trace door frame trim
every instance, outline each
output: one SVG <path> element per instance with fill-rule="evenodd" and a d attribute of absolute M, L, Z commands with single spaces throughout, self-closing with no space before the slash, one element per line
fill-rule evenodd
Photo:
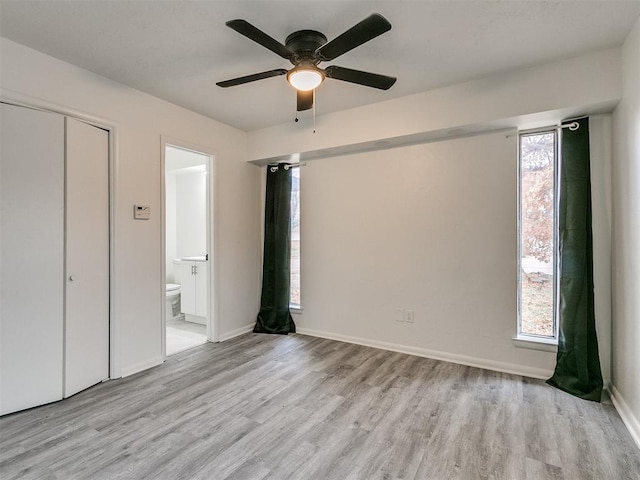
<path fill-rule="evenodd" d="M 120 345 L 119 298 L 117 291 L 116 244 L 116 219 L 117 181 L 119 169 L 118 146 L 119 131 L 120 127 L 118 122 L 54 103 L 5 88 L 0 88 L 0 102 L 22 107 L 54 113 L 74 118 L 107 131 L 109 135 L 109 147 L 108 160 L 109 176 L 108 180 L 109 198 L 109 375 L 109 379 L 121 378 L 122 374 Z"/>
<path fill-rule="evenodd" d="M 217 252 L 219 251 L 218 228 L 218 212 L 217 151 L 208 147 L 161 134 L 161 176 L 160 180 L 161 190 L 160 214 L 161 230 L 161 283 L 160 288 L 162 296 L 161 309 L 161 351 L 163 362 L 167 358 L 166 351 L 166 216 L 165 155 L 167 146 L 172 146 L 197 153 L 209 157 L 207 168 L 208 173 L 207 184 L 207 204 L 206 208 L 207 216 L 207 248 L 209 256 L 207 272 L 209 296 L 207 307 L 207 340 L 211 342 L 219 342 L 219 321 L 218 282 L 219 260 Z"/>

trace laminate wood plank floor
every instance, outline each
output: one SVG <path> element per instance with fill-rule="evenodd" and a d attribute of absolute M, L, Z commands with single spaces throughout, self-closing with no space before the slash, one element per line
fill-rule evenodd
<path fill-rule="evenodd" d="M 142 479 L 273 480 L 522 479 L 605 480 L 640 479 L 640 454 L 613 406 L 579 400 L 537 380 L 303 335 L 278 336 L 247 334 L 220 344 L 207 344 L 173 356 L 162 365 L 127 378 L 105 382 L 65 400 L 0 418 L 0 477 L 4 480 Z"/>

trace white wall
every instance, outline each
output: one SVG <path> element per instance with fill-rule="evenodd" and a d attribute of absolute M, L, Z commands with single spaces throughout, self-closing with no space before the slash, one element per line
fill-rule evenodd
<path fill-rule="evenodd" d="M 77 111 L 117 123 L 117 145 L 116 206 L 115 210 L 116 316 L 119 327 L 118 344 L 122 374 L 128 374 L 161 362 L 161 305 L 164 300 L 164 279 L 161 275 L 160 185 L 164 174 L 160 168 L 162 135 L 204 147 L 216 152 L 217 249 L 219 297 L 218 312 L 221 336 L 252 323 L 258 308 L 257 299 L 259 260 L 259 169 L 246 163 L 246 134 L 223 124 L 2 38 L 0 59 L 2 95 L 23 96 L 57 105 L 60 109 Z M 131 208 L 134 203 L 151 205 L 151 219 L 147 221 L 133 221 Z"/>
<path fill-rule="evenodd" d="M 614 401 L 640 448 L 640 19 L 628 36 L 622 50 L 623 98 L 614 113 L 614 132 L 612 177 L 613 183 L 613 273 L 613 367 Z"/>
<path fill-rule="evenodd" d="M 503 133 L 466 138 L 311 162 L 301 171 L 302 291 L 303 313 L 294 317 L 301 332 L 371 344 L 506 371 L 542 376 L 550 374 L 555 363 L 555 353 L 515 347 L 513 340 L 516 328 L 517 228 L 517 136 Z M 396 322 L 396 307 L 414 311 L 415 323 Z"/>
<path fill-rule="evenodd" d="M 517 135 L 498 133 L 308 162 L 301 172 L 302 276 L 302 313 L 294 316 L 300 332 L 372 345 L 516 373 L 549 378 L 555 365 L 556 352 L 523 348 L 512 340 L 516 333 L 517 223 Z M 611 285 L 610 281 L 611 189 L 610 177 L 611 118 L 603 114 L 590 120 L 590 130 L 594 234 L 595 303 L 602 369 L 605 380 L 611 379 Z M 397 308 L 414 311 L 415 323 L 396 322 Z"/>
<path fill-rule="evenodd" d="M 354 155 L 313 160 L 302 170 L 302 315 L 295 316 L 304 332 L 376 345 L 503 370 L 543 377 L 551 375 L 555 362 L 555 352 L 515 347 L 512 341 L 516 323 L 516 182 L 515 163 L 517 159 L 515 135 L 499 166 L 492 166 L 496 159 L 486 153 L 493 150 L 481 142 L 501 136 L 493 134 L 416 146 L 382 150 Z M 326 123 L 317 136 L 309 136 L 286 125 L 249 133 L 251 155 L 258 157 L 275 154 L 277 148 L 295 148 L 302 152 L 338 147 L 354 138 L 361 140 L 388 132 L 414 134 L 416 128 L 439 129 L 450 126 L 473 124 L 480 129 L 500 125 L 527 127 L 555 124 L 567 116 L 612 110 L 621 93 L 619 49 L 613 49 L 551 64 L 526 69 L 389 102 L 330 115 L 336 125 Z M 498 207 L 514 209 L 502 219 L 511 230 L 509 235 L 495 228 L 485 242 L 498 246 L 512 264 L 486 281 L 500 286 L 500 295 L 490 299 L 490 308 L 505 309 L 500 313 L 480 309 L 474 297 L 446 299 L 447 289 L 435 296 L 458 309 L 451 315 L 437 303 L 426 304 L 420 292 L 431 290 L 434 280 L 429 274 L 450 279 L 449 287 L 455 291 L 455 278 L 481 284 L 481 275 L 472 261 L 461 265 L 458 258 L 445 251 L 431 259 L 412 242 L 428 239 L 422 223 L 408 221 L 407 214 L 418 220 L 432 215 L 426 208 L 448 209 L 450 205 L 425 189 L 416 200 L 402 183 L 394 183 L 380 206 L 380 193 L 369 186 L 381 185 L 401 172 L 403 181 L 427 181 L 423 170 L 427 162 L 410 162 L 406 158 L 430 157 L 432 149 L 448 160 L 433 164 L 432 184 L 440 178 L 443 190 L 467 154 L 476 160 L 463 179 L 483 182 L 488 170 L 504 179 L 495 190 L 475 191 L 473 183 L 455 197 L 467 199 L 467 192 L 473 192 L 479 204 L 499 198 Z M 590 121 L 594 206 L 594 231 L 596 308 L 603 376 L 609 381 L 611 360 L 610 282 L 611 188 L 610 181 L 611 129 L 609 116 L 599 116 Z M 328 211 L 336 212 L 339 205 L 349 205 L 355 199 L 359 202 L 358 229 L 342 238 L 343 220 L 327 221 Z M 361 272 L 369 272 L 375 279 L 386 271 L 396 276 L 396 285 L 411 285 L 398 299 L 382 294 L 382 287 Z M 451 215 L 443 211 L 437 232 L 443 245 L 455 245 L 460 226 L 449 223 Z M 365 249 L 373 241 L 380 251 L 415 257 L 415 261 L 377 266 L 378 259 Z M 347 267 L 330 260 L 341 244 L 352 245 L 358 261 Z M 337 278 L 351 288 L 354 281 L 361 296 L 349 307 L 349 298 L 334 293 Z M 395 307 L 414 309 L 417 324 L 394 323 Z M 464 312 L 471 313 L 474 323 L 467 341 L 462 333 L 467 327 Z M 607 73 L 599 72 L 597 82 L 589 73 L 598 64 L 607 65 Z M 372 232 L 379 228 L 382 233 L 373 239 L 357 232 Z M 458 266 L 454 276 L 446 269 L 449 262 Z M 377 307 L 369 312 L 366 299 L 372 299 Z M 342 182 L 350 182 L 350 191 L 341 191 Z M 335 137 L 321 132 L 325 127 L 331 132 L 340 131 Z M 381 168 L 380 159 L 391 162 L 387 168 Z M 444 136 L 459 135 L 455 128 Z M 471 249 L 473 237 L 458 239 L 468 241 Z M 321 305 L 327 305 L 325 316 L 321 312 Z M 327 271 L 335 267 L 335 278 Z M 404 111 L 392 102 L 403 104 Z M 372 201 L 371 211 L 364 207 Z M 394 227 L 384 227 L 386 220 Z M 452 244 L 445 241 L 452 234 Z M 268 138 L 272 133 L 279 141 Z M 429 99 L 428 107 L 421 103 Z"/>

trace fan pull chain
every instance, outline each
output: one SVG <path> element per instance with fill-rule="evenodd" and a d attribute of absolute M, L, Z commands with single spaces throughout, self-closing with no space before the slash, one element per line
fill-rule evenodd
<path fill-rule="evenodd" d="M 316 131 L 316 91 L 314 88 L 313 93 L 313 132 L 315 135 Z"/>

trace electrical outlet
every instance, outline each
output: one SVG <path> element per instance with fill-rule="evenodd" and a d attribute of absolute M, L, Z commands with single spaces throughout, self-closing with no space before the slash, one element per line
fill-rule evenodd
<path fill-rule="evenodd" d="M 403 309 L 400 307 L 395 307 L 394 312 L 394 318 L 395 322 L 403 322 L 404 320 L 403 313 Z"/>
<path fill-rule="evenodd" d="M 414 323 L 414 311 L 408 309 L 404 311 L 404 321 L 407 323 Z"/>

